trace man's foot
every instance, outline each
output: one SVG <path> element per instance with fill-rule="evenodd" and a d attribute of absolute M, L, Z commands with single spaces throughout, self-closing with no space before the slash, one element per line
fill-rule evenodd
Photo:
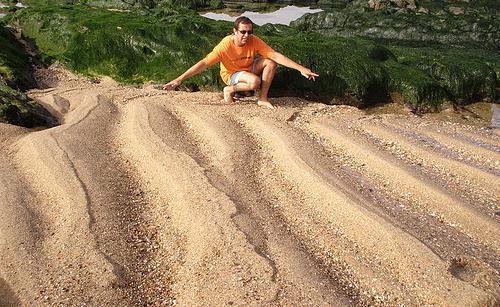
<path fill-rule="evenodd" d="M 229 104 L 230 104 L 234 102 L 233 97 L 234 93 L 233 88 L 232 86 L 227 86 L 223 88 L 224 101 Z"/>
<path fill-rule="evenodd" d="M 269 101 L 265 100 L 258 100 L 257 103 L 257 105 L 264 107 L 266 107 L 270 109 L 274 109 L 275 108 Z"/>

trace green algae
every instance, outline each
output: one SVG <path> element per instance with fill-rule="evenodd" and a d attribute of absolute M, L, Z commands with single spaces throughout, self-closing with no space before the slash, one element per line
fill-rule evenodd
<path fill-rule="evenodd" d="M 47 6 L 60 6 L 67 5 L 65 6 L 83 5 L 91 7 L 95 7 L 111 9 L 131 10 L 144 10 L 149 11 L 157 9 L 164 9 L 169 8 L 175 10 L 179 8 L 197 9 L 206 8 L 221 8 L 225 4 L 220 0 L 129 0 L 125 1 L 121 0 L 27 0 L 22 1 L 29 6 L 38 6 L 42 5 Z"/>
<path fill-rule="evenodd" d="M 401 94 L 408 107 L 415 111 L 420 113 L 428 111 L 437 111 L 446 98 L 446 91 L 428 74 L 423 71 L 411 66 L 405 65 L 393 60 L 391 60 L 384 63 L 390 77 L 389 84 L 389 90 L 392 92 L 397 92 Z"/>
<path fill-rule="evenodd" d="M 38 6 L 18 12 L 11 18 L 11 24 L 22 29 L 24 35 L 35 40 L 44 59 L 49 60 L 59 60 L 78 72 L 89 75 L 108 75 L 119 81 L 127 83 L 139 83 L 152 80 L 159 81 L 166 81 L 174 78 L 206 54 L 229 29 L 221 23 L 215 23 L 195 14 L 159 18 L 132 12 L 117 12 L 79 5 L 69 8 L 49 6 Z M 220 84 L 213 70 L 194 78 L 189 83 L 198 83 L 200 87 Z"/>
<path fill-rule="evenodd" d="M 0 23 L 0 63 L 0 121 L 6 122 L 11 124 L 29 127 L 44 125 L 48 125 L 50 117 L 45 110 L 27 97 L 21 90 L 25 90 L 34 86 L 34 81 L 31 75 L 30 68 L 30 60 L 22 46 L 16 39 L 11 30 L 2 23 Z"/>
<path fill-rule="evenodd" d="M 280 67 L 273 83 L 277 91 L 283 90 L 288 93 L 299 95 L 306 93 L 310 97 L 317 97 L 330 102 L 334 97 L 339 96 L 349 97 L 348 101 L 355 106 L 362 107 L 370 105 L 386 98 L 388 93 L 388 74 L 380 64 L 381 60 L 392 56 L 388 50 L 367 40 L 336 38 L 325 41 L 322 36 L 300 33 L 293 35 L 284 35 L 278 38 L 270 36 L 265 38 L 276 50 L 319 73 L 320 77 L 314 82 L 308 82 L 297 72 L 284 67 Z"/>
<path fill-rule="evenodd" d="M 498 82 L 498 77 L 500 61 L 500 55 L 492 51 L 469 48 L 463 48 L 438 45 L 430 46 L 413 46 L 391 45 L 387 47 L 396 55 L 400 63 L 419 69 L 432 77 L 445 91 L 449 100 L 462 104 L 487 98 L 491 99 L 495 99 L 495 93 Z"/>
<path fill-rule="evenodd" d="M 413 9 L 402 7 L 397 7 L 393 1 L 385 1 L 387 6 L 382 9 L 375 10 L 368 7 L 368 1 L 355 1 L 354 3 L 339 9 L 332 8 L 316 14 L 308 14 L 291 23 L 292 26 L 302 31 L 316 31 L 328 36 L 356 37 L 355 36 L 377 39 L 384 39 L 410 41 L 418 41 L 456 45 L 474 46 L 479 48 L 500 49 L 500 21 L 498 17 L 498 4 L 484 0 L 485 6 L 481 6 L 474 3 L 456 3 L 445 1 L 417 1 L 418 6 Z M 458 14 L 454 14 L 452 8 L 456 6 L 460 7 L 465 12 Z M 422 13 L 421 9 L 427 10 L 427 13 Z"/>
<path fill-rule="evenodd" d="M 39 126 L 51 126 L 55 124 L 55 122 L 51 117 L 49 113 L 38 104 L 31 100 L 24 94 L 8 86 L 4 83 L 0 81 L 0 119 L 14 125 L 24 126 L 29 128 Z"/>
<path fill-rule="evenodd" d="M 24 89 L 31 87 L 34 82 L 31 76 L 29 58 L 21 44 L 16 39 L 12 31 L 0 22 L 0 76 L 4 81 L 12 86 L 17 86 Z"/>

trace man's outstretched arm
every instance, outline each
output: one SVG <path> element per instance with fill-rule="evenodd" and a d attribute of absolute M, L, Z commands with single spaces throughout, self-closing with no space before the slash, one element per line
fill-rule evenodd
<path fill-rule="evenodd" d="M 280 53 L 276 52 L 274 52 L 270 58 L 279 64 L 299 71 L 302 75 L 310 80 L 315 80 L 315 77 L 320 76 L 309 69 L 297 63 Z"/>
<path fill-rule="evenodd" d="M 200 73 L 209 67 L 209 66 L 205 61 L 205 59 L 201 60 L 195 64 L 181 75 L 175 79 L 164 85 L 163 88 L 165 90 L 173 90 L 179 86 L 184 80 L 188 79 L 188 78 Z"/>

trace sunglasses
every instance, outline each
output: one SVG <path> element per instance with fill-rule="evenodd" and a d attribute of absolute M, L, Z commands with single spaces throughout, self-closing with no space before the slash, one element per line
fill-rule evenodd
<path fill-rule="evenodd" d="M 247 30 L 238 30 L 238 32 L 239 32 L 243 35 L 247 34 L 247 32 L 249 36 L 250 35 L 253 33 L 253 30 L 245 31 Z"/>

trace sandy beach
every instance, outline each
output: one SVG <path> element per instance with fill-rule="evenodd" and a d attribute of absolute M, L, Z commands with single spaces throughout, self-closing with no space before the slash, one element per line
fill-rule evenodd
<path fill-rule="evenodd" d="M 407 114 L 370 114 L 349 106 L 332 106 L 296 98 L 274 98 L 275 110 L 261 108 L 248 98 L 229 105 L 220 102 L 221 94 L 204 92 L 167 92 L 148 85 L 141 88 L 120 85 L 108 78 L 96 84 L 56 67 L 39 73 L 45 88 L 28 93 L 56 116 L 62 124 L 49 129 L 28 129 L 0 123 L 0 302 L 4 305 L 66 305 L 70 306 L 151 305 L 259 305 L 271 306 L 312 305 L 411 305 L 492 306 L 500 302 L 500 183 L 500 137 L 498 129 Z"/>

